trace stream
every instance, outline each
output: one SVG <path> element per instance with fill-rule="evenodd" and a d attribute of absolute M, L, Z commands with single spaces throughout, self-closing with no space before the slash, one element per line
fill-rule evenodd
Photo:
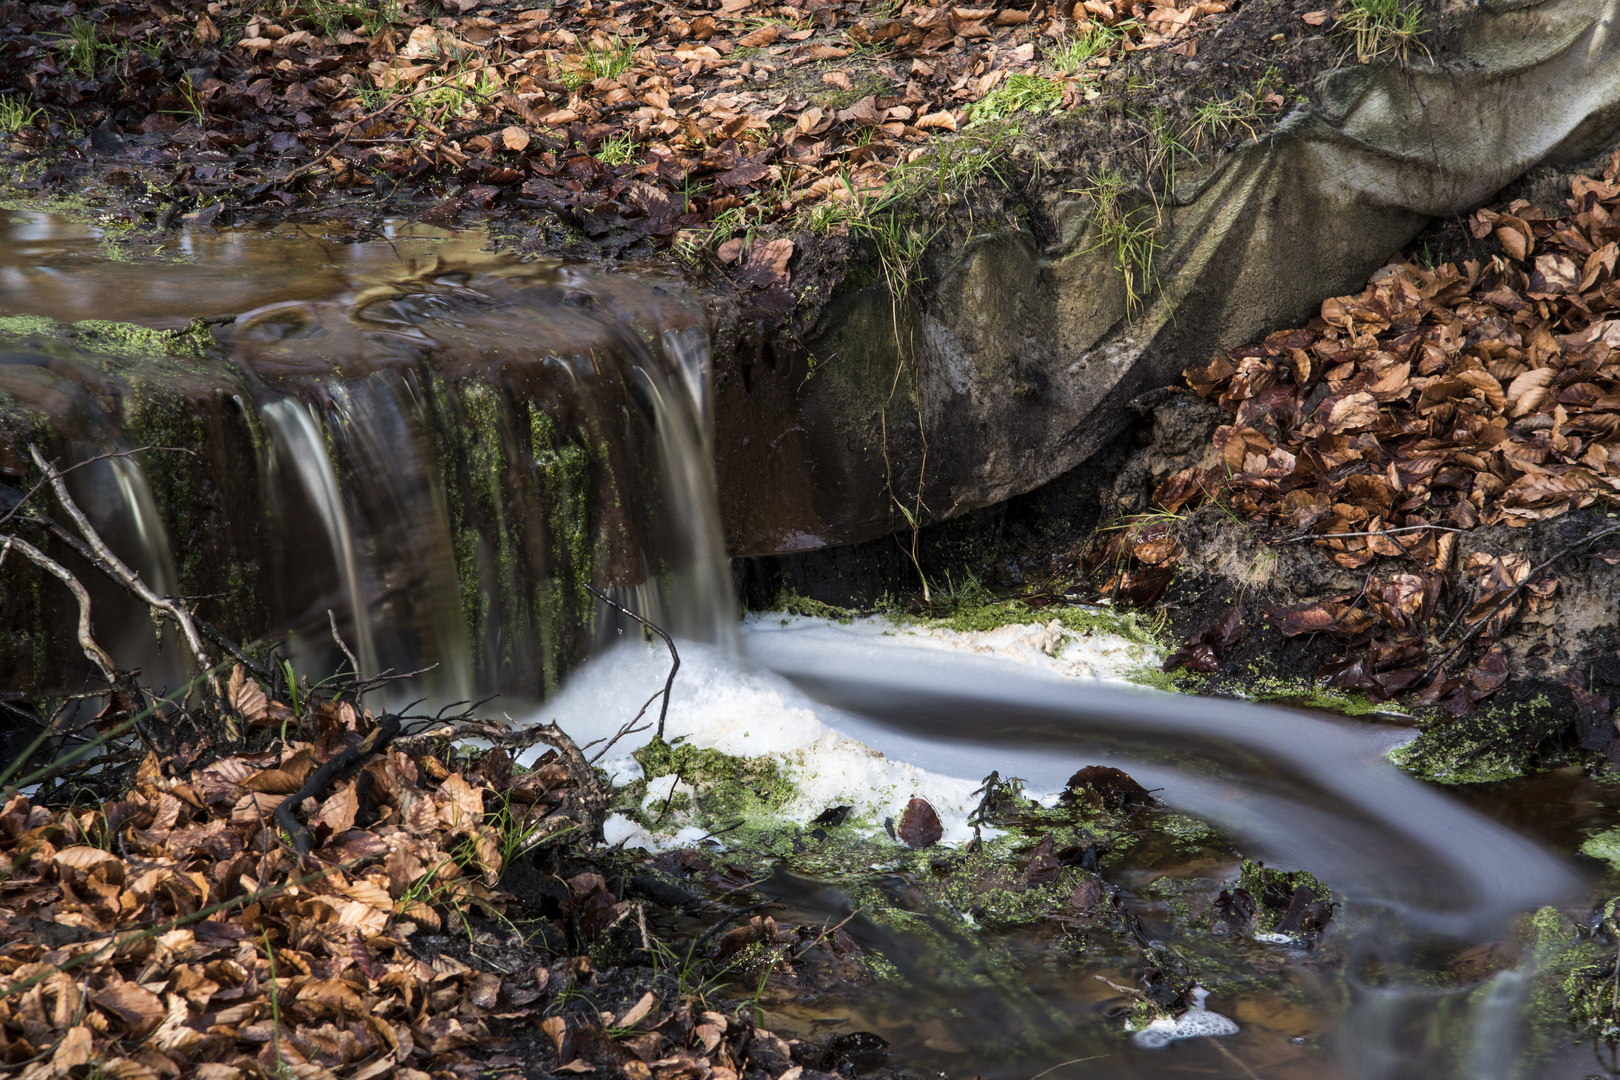
<path fill-rule="evenodd" d="M 499 692 L 513 716 L 558 720 L 579 743 L 607 735 L 664 680 L 668 654 L 580 592 L 591 582 L 675 634 L 682 662 L 669 707 L 670 735 L 744 757 L 770 753 L 798 763 L 800 822 L 841 803 L 875 824 L 921 793 L 940 811 L 946 847 L 967 843 L 976 790 L 993 769 L 1050 801 L 1082 765 L 1122 768 L 1172 810 L 1213 825 L 1231 844 L 1141 849 L 1103 872 L 1142 921 L 1150 950 L 1194 949 L 1165 881 L 1235 882 L 1242 855 L 1317 876 L 1341 904 L 1320 940 L 1251 941 L 1240 952 L 1267 980 L 1246 995 L 1212 993 L 1206 1008 L 1236 1022 L 1237 1033 L 1141 1047 L 1103 1007 L 1117 995 L 1093 974 L 1129 984 L 1136 956 L 1090 954 L 1066 969 L 1046 962 L 1043 943 L 1006 934 L 998 947 L 1025 963 L 1019 986 L 986 974 L 993 961 L 957 926 L 957 964 L 938 964 L 928 942 L 863 916 L 842 883 L 783 871 L 763 884 L 784 923 L 848 920 L 851 936 L 898 968 L 899 979 L 762 1002 L 770 1028 L 811 1037 L 872 1030 L 906 1068 L 963 1076 L 1487 1078 L 1615 1076 L 1612 1050 L 1567 1038 L 1535 1044 L 1535 957 L 1462 981 L 1436 977 L 1471 949 L 1513 940 L 1516 919 L 1551 904 L 1582 920 L 1603 887 L 1598 863 L 1574 855 L 1584 837 L 1620 823 L 1620 789 L 1568 771 L 1455 791 L 1421 783 L 1383 761 L 1408 732 L 1392 724 L 1140 689 L 1112 675 L 1068 676 L 1001 651 L 934 649 L 883 626 L 757 613 L 737 622 L 711 465 L 712 395 L 701 299 L 655 269 L 631 273 L 490 254 L 484 237 L 384 222 L 221 232 L 199 227 L 159 241 L 29 210 L 0 211 L 0 382 L 9 473 L 18 474 L 19 438 L 51 433 L 55 452 L 76 459 L 185 437 L 200 456 L 184 467 L 153 452 L 96 462 L 75 475 L 75 494 L 112 545 L 162 593 L 255 595 L 252 610 L 209 612 L 243 640 L 280 635 L 301 672 L 331 671 L 340 632 L 368 671 L 425 671 L 392 687 L 390 700 L 453 700 Z M 143 611 L 115 594 L 97 592 L 98 628 L 159 681 L 180 679 L 179 652 L 154 640 Z M 199 353 L 147 358 L 81 322 L 93 318 L 171 331 L 207 316 L 234 316 Z M 72 677 L 72 652 L 43 632 L 29 661 L 9 660 L 8 679 L 38 689 Z M 62 595 L 28 608 L 17 577 L 3 581 L 15 634 L 71 608 Z M 620 778 L 633 775 L 632 737 L 607 765 Z M 610 842 L 637 838 L 610 820 Z"/>

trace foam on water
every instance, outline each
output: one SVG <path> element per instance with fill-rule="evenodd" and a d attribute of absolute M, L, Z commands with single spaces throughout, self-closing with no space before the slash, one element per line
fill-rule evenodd
<path fill-rule="evenodd" d="M 1201 987 L 1193 987 L 1194 1005 L 1179 1018 L 1155 1020 L 1146 1027 L 1134 1033 L 1133 1040 L 1137 1046 L 1148 1049 L 1162 1048 L 1172 1042 L 1184 1039 L 1232 1035 L 1240 1031 L 1236 1023 L 1223 1015 L 1206 1010 L 1203 1006 L 1209 992 Z"/>
<path fill-rule="evenodd" d="M 671 697 L 666 738 L 743 757 L 773 756 L 789 773 L 798 792 L 781 816 L 803 824 L 832 806 L 853 806 L 852 818 L 876 833 L 885 817 L 899 818 L 911 797 L 925 798 L 940 816 L 946 844 L 965 842 L 974 834 L 966 819 L 975 806 L 982 777 L 956 759 L 943 770 L 889 757 L 848 733 L 865 728 L 860 720 L 811 699 L 778 675 L 742 665 L 726 647 L 681 640 L 681 668 Z M 1024 624 L 983 632 L 959 632 L 863 617 L 843 627 L 797 616 L 765 615 L 745 621 L 745 635 L 767 634 L 779 629 L 828 633 L 877 646 L 912 646 L 1002 659 L 1052 676 L 1118 679 L 1149 655 L 1145 647 L 1101 630 L 1083 634 L 1050 625 Z M 647 644 L 632 638 L 590 660 L 534 720 L 554 719 L 581 744 L 611 737 L 627 717 L 626 702 L 643 701 L 664 683 L 670 659 L 661 643 Z M 604 826 L 608 842 L 652 849 L 689 844 L 705 835 L 672 812 L 669 829 L 655 834 L 617 814 Z M 617 785 L 643 777 L 640 766 L 630 755 L 651 737 L 648 731 L 620 740 L 601 763 Z M 650 777 L 648 802 L 668 802 L 676 777 Z"/>

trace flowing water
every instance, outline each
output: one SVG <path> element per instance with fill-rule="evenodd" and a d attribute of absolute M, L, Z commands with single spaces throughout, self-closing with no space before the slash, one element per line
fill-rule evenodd
<path fill-rule="evenodd" d="M 1570 772 L 1452 793 L 1410 779 L 1382 761 L 1399 729 L 1224 700 L 1191 699 L 1050 673 L 1009 659 L 944 653 L 898 635 L 804 619 L 736 619 L 710 463 L 713 401 L 702 301 L 653 269 L 629 275 L 487 253 L 480 238 L 379 223 L 356 227 L 193 232 L 145 245 L 46 214 L 0 211 L 0 372 L 5 468 L 17 475 L 26 439 L 49 436 L 58 459 L 86 462 L 105 450 L 177 446 L 93 462 L 73 474 L 73 493 L 106 537 L 158 592 L 219 593 L 207 615 L 243 637 L 279 636 L 306 673 L 330 672 L 339 659 L 333 624 L 365 672 L 425 670 L 393 692 L 450 700 L 496 689 L 537 700 L 582 742 L 610 732 L 663 678 L 665 657 L 583 591 L 592 583 L 679 635 L 683 662 L 670 710 L 671 733 L 738 754 L 785 753 L 802 766 L 801 820 L 840 802 L 880 817 L 920 792 L 943 812 L 947 843 L 966 841 L 974 789 L 991 769 L 1022 778 L 1031 793 L 1056 793 L 1082 764 L 1120 766 L 1176 810 L 1212 822 L 1248 856 L 1313 872 L 1343 903 L 1322 943 L 1254 942 L 1242 962 L 1269 974 L 1248 992 L 1207 1002 L 1241 1030 L 1149 1050 L 1128 1040 L 1102 1007 L 1117 995 L 1090 973 L 1130 983 L 1138 956 L 1098 954 L 1065 969 L 1043 961 L 1039 942 L 1011 942 L 1026 966 L 1011 983 L 958 927 L 958 966 L 940 966 L 928 942 L 856 915 L 850 933 L 898 967 L 905 984 L 767 1001 L 771 1027 L 815 1037 L 855 1029 L 880 1032 L 908 1065 L 966 1075 L 1024 1078 L 1073 1060 L 1060 1075 L 1397 1078 L 1609 1075 L 1591 1049 L 1564 1041 L 1524 1065 L 1533 1038 L 1534 958 L 1463 984 L 1432 977 L 1471 947 L 1510 939 L 1515 918 L 1547 904 L 1582 910 L 1595 879 L 1568 857 L 1581 838 L 1620 819 L 1620 792 Z M 1188 852 L 1147 846 L 1110 872 L 1159 949 L 1187 948 L 1165 881 L 1232 881 L 1238 860 L 1221 847 Z M 176 680 L 185 674 L 172 643 L 154 639 L 143 611 L 102 588 L 97 627 L 114 651 Z M 854 905 L 840 883 L 782 873 L 767 883 L 786 922 L 846 918 Z M 179 330 L 193 317 L 233 315 L 206 346 L 176 356 L 83 319 Z M 13 685 L 39 687 L 66 676 L 37 656 L 7 661 Z M 43 619 L 13 578 L 4 583 L 12 628 Z"/>

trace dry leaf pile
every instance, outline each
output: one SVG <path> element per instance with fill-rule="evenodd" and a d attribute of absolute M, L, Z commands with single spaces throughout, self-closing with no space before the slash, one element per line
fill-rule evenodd
<path fill-rule="evenodd" d="M 1226 10 L 1221 0 L 1070 0 L 1019 7 L 726 0 L 679 6 L 658 0 L 587 0 L 519 11 L 453 0 L 444 16 L 410 0 L 398 6 L 203 3 L 172 6 L 0 4 L 9 49 L 0 52 L 0 79 L 59 125 L 69 114 L 87 151 L 122 155 L 131 184 L 144 177 L 140 165 L 189 162 L 176 194 L 293 201 L 289 186 L 310 175 L 350 188 L 454 181 L 460 192 L 435 211 L 447 219 L 464 206 L 510 205 L 560 211 L 593 238 L 617 229 L 661 239 L 720 220 L 726 236 L 828 200 L 847 203 L 884 186 L 893 168 L 922 154 L 930 137 L 966 125 L 970 108 L 1012 78 L 1042 79 L 1044 108 L 1072 106 L 1126 50 L 1166 47 L 1193 54 L 1193 24 Z M 746 261 L 744 273 L 766 287 L 784 282 L 776 254 Z M 1057 53 L 1090 35 L 1092 55 L 1062 74 Z M 20 138 L 43 142 L 42 132 L 29 127 Z M 749 219 L 720 217 L 748 205 Z"/>
<path fill-rule="evenodd" d="M 1465 643 L 1495 641 L 1521 606 L 1550 603 L 1559 582 L 1524 554 L 1469 554 L 1454 577 L 1457 533 L 1492 524 L 1522 527 L 1582 508 L 1620 503 L 1620 158 L 1618 153 L 1600 178 L 1576 178 L 1565 217 L 1546 217 L 1521 199 L 1501 213 L 1482 209 L 1469 223 L 1476 239 L 1494 235 L 1508 255 L 1429 269 L 1411 262 L 1383 267 L 1359 295 L 1330 298 L 1308 325 L 1226 353 L 1184 373 L 1191 387 L 1234 415 L 1215 435 L 1219 463 L 1175 472 L 1153 494 L 1161 513 L 1130 519 L 1091 551 L 1090 566 L 1109 569 L 1105 590 L 1137 603 L 1151 603 L 1167 588 L 1184 553 L 1167 515 L 1215 501 L 1240 518 L 1320 546 L 1340 567 L 1359 570 L 1381 557 L 1397 560 L 1392 572 L 1369 574 L 1363 590 L 1268 613 L 1285 636 L 1325 633 L 1345 641 L 1347 650 L 1319 672 L 1340 687 L 1365 691 L 1378 700 L 1414 691 L 1413 703 L 1464 712 L 1506 684 L 1507 668 L 1501 649 L 1491 649 L 1460 679 L 1432 677 Z M 1241 615 L 1190 639 L 1170 664 L 1212 672 L 1244 630 Z M 1431 626 L 1444 590 L 1460 587 L 1467 595 L 1460 613 Z"/>
<path fill-rule="evenodd" d="M 320 709 L 314 739 L 288 742 L 278 751 L 228 757 L 179 777 L 166 774 L 155 753 L 147 756 L 128 795 L 87 808 L 49 809 L 15 794 L 0 811 L 0 993 L 0 1054 L 29 1078 L 64 1076 L 90 1063 L 123 1080 L 186 1075 L 213 1078 L 274 1075 L 278 1058 L 300 1077 L 418 1075 L 468 1062 L 463 1050 L 489 1040 L 488 1018 L 529 1015 L 545 984 L 416 959 L 403 944 L 417 929 L 436 931 L 471 908 L 500 914 L 509 900 L 493 887 L 502 869 L 503 839 L 531 833 L 564 807 L 572 779 L 555 757 L 519 777 L 502 751 L 491 752 L 469 775 L 448 771 L 435 757 L 386 750 L 294 812 L 315 839 L 311 856 L 301 861 L 275 822 L 279 804 L 300 792 L 320 763 L 361 742 L 375 721 L 346 703 Z M 240 678 L 233 687 L 250 720 L 270 725 L 284 708 Z"/>
<path fill-rule="evenodd" d="M 1572 184 L 1571 217 L 1544 218 L 1522 199 L 1502 214 L 1482 209 L 1470 223 L 1476 238 L 1494 234 L 1510 256 L 1428 270 L 1411 263 L 1383 268 L 1359 296 L 1329 298 L 1312 324 L 1228 353 L 1186 373 L 1190 385 L 1236 415 L 1215 437 L 1225 460 L 1212 469 L 1175 474 L 1159 489 L 1155 501 L 1171 512 L 1204 497 L 1221 496 L 1240 514 L 1322 537 L 1359 532 L 1377 534 L 1324 540 L 1338 565 L 1357 569 L 1381 554 L 1438 566 L 1444 536 L 1428 528 L 1391 536 L 1392 529 L 1429 525 L 1524 525 L 1620 497 L 1620 287 L 1615 273 L 1620 229 L 1620 160 L 1618 156 L 1600 179 L 1579 178 Z"/>
<path fill-rule="evenodd" d="M 264 752 L 240 753 L 185 771 L 149 752 L 123 796 L 88 805 L 46 806 L 14 791 L 0 808 L 0 1059 L 21 1080 L 98 1076 L 120 1080 L 373 1077 L 512 1076 L 533 1070 L 536 1042 L 555 1052 L 554 1072 L 654 1080 L 733 1080 L 745 1074 L 816 1080 L 833 1050 L 788 1040 L 659 985 L 651 965 L 598 971 L 585 953 L 618 937 L 651 948 L 645 902 L 630 900 L 574 859 L 599 824 L 605 795 L 580 750 L 548 724 L 559 746 L 524 771 L 499 747 L 449 768 L 444 729 L 395 738 L 399 723 L 343 701 L 307 700 L 299 717 L 237 668 L 226 696 L 249 732 L 290 726 L 311 733 Z M 725 971 L 757 955 L 783 979 L 797 980 L 792 956 L 818 948 L 845 966 L 861 951 L 842 931 L 790 929 L 757 915 L 732 930 L 723 921 L 702 939 Z M 536 953 L 515 918 L 533 929 L 535 907 L 498 887 L 508 863 L 542 845 L 558 869 L 560 914 L 543 924 Z M 691 851 L 658 856 L 650 865 L 728 895 L 747 885 Z M 474 722 L 475 733 L 498 742 L 500 729 Z M 519 1055 L 512 1036 L 528 1032 L 529 1056 Z"/>

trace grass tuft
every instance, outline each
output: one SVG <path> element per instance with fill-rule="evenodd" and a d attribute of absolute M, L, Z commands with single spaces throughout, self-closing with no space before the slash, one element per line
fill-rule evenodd
<path fill-rule="evenodd" d="M 1108 254 L 1121 274 L 1125 285 L 1127 316 L 1132 319 L 1139 313 L 1154 281 L 1154 261 L 1160 244 L 1158 237 L 1159 215 L 1156 205 L 1126 210 L 1123 204 L 1129 185 L 1121 173 L 1111 170 L 1098 173 L 1086 187 L 1074 192 L 1087 196 L 1093 202 L 1093 217 L 1098 229 L 1098 240 L 1088 251 L 1102 251 Z"/>
<path fill-rule="evenodd" d="M 1062 96 L 1062 84 L 1054 79 L 1015 73 L 1007 78 L 971 108 L 972 125 L 1003 119 L 1025 111 L 1039 113 L 1056 111 Z"/>
<path fill-rule="evenodd" d="M 1422 26 L 1422 9 L 1418 0 L 1350 0 L 1348 7 L 1335 21 L 1333 29 L 1352 38 L 1358 63 L 1366 64 L 1387 56 L 1395 59 L 1404 67 L 1408 61 L 1410 49 L 1414 45 L 1421 47 L 1421 36 L 1427 32 Z"/>
<path fill-rule="evenodd" d="M 1081 36 L 1066 40 L 1052 55 L 1052 61 L 1056 69 L 1062 74 L 1073 74 L 1094 58 L 1105 55 L 1117 44 L 1124 40 L 1127 28 L 1134 24 L 1128 21 L 1115 28 L 1093 22 Z"/>
<path fill-rule="evenodd" d="M 43 112 L 39 109 L 30 109 L 27 103 L 20 99 L 5 97 L 0 99 L 0 133 L 15 134 L 32 125 L 35 119 Z"/>

